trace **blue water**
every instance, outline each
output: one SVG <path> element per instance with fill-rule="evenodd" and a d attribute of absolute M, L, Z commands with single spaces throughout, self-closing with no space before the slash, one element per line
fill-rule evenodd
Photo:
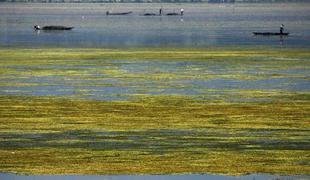
<path fill-rule="evenodd" d="M 102 100 L 127 100 L 136 95 L 142 94 L 153 95 L 182 95 L 203 96 L 208 99 L 219 99 L 234 100 L 233 91 L 236 92 L 244 90 L 280 91 L 293 92 L 309 92 L 310 86 L 308 80 L 309 76 L 307 68 L 301 69 L 299 64 L 292 65 L 288 68 L 281 68 L 281 64 L 275 65 L 270 69 L 264 62 L 250 62 L 244 61 L 241 69 L 237 62 L 231 61 L 223 62 L 211 61 L 197 61 L 193 62 L 181 61 L 131 61 L 121 60 L 111 61 L 107 60 L 98 62 L 107 64 L 107 66 L 96 66 L 94 61 L 83 60 L 83 64 L 90 63 L 93 65 L 73 65 L 59 66 L 55 65 L 37 66 L 8 66 L 0 68 L 15 70 L 13 74 L 3 74 L 0 80 L 1 85 L 0 94 L 7 95 L 58 96 L 73 97 Z M 280 74 L 282 77 L 273 77 L 274 74 Z M 113 70 L 113 74 L 109 74 L 109 70 Z M 236 100 L 241 97 L 236 95 Z M 229 95 L 229 99 L 225 98 Z"/>
<path fill-rule="evenodd" d="M 309 9 L 310 3 L 241 4 L 172 4 L 155 3 L 139 4 L 90 4 L 86 3 L 64 4 L 59 3 L 53 4 L 16 4 L 0 3 L 0 46 L 9 47 L 103 47 L 107 48 L 124 47 L 190 47 L 239 46 L 262 46 L 285 47 L 310 47 L 310 13 Z M 279 31 L 280 24 L 285 24 L 285 30 L 292 34 L 288 37 L 269 37 L 253 36 L 252 31 Z M 33 31 L 33 25 L 63 25 L 76 27 L 71 31 L 63 32 Z M 163 8 L 164 13 L 171 12 L 177 12 L 182 8 L 186 9 L 183 17 L 178 16 L 172 17 L 164 16 L 146 17 L 141 15 L 147 12 L 152 12 L 157 13 L 159 8 Z M 126 16 L 105 16 L 107 9 L 114 12 L 133 11 L 133 14 Z"/>
<path fill-rule="evenodd" d="M 67 4 L 57 3 L 53 4 L 37 3 L 0 3 L 0 47 L 24 47 L 31 48 L 54 47 L 83 48 L 87 47 L 112 48 L 125 48 L 146 47 L 175 48 L 236 47 L 259 47 L 310 48 L 310 3 L 234 4 L 210 4 L 206 3 L 192 4 L 172 4 L 157 3 L 135 4 L 100 4 L 81 3 Z M 63 96 L 102 100 L 128 100 L 133 96 L 141 94 L 154 95 L 185 95 L 202 96 L 206 99 L 219 99 L 240 100 L 241 97 L 234 98 L 230 91 L 252 90 L 297 92 L 308 92 L 310 88 L 308 68 L 293 65 L 288 69 L 284 69 L 279 65 L 270 69 L 267 64 L 258 62 L 252 63 L 248 62 L 212 61 L 195 62 L 187 61 L 159 61 L 155 60 L 147 61 L 130 61 L 124 60 L 104 61 L 105 65 L 101 65 L 102 61 L 90 61 L 85 59 L 83 65 L 53 65 L 29 67 L 25 66 L 8 67 L 0 66 L 4 69 L 12 69 L 17 72 L 9 75 L 2 74 L 0 80 L 0 95 Z M 287 37 L 269 37 L 253 36 L 251 31 L 278 31 L 280 24 L 285 24 L 285 30 L 290 31 L 291 35 Z M 65 25 L 76 27 L 71 31 L 33 31 L 33 25 Z M 147 12 L 158 12 L 158 8 L 163 8 L 164 12 L 178 12 L 180 8 L 185 8 L 185 15 L 172 17 L 164 16 L 145 17 L 140 15 Z M 133 14 L 126 16 L 106 16 L 107 9 L 113 12 L 133 11 Z M 103 72 L 110 69 L 115 70 L 116 76 Z M 36 75 L 37 70 L 46 74 L 44 75 Z M 273 77 L 274 73 L 281 77 Z M 246 79 L 235 78 L 241 76 Z M 56 70 L 63 73 L 52 72 Z M 267 59 L 271 62 L 275 59 Z"/>
<path fill-rule="evenodd" d="M 143 94 L 150 95 L 173 95 L 202 96 L 206 99 L 216 99 L 237 100 L 241 98 L 242 90 L 259 90 L 269 92 L 277 91 L 294 92 L 308 92 L 310 89 L 308 69 L 306 68 L 301 69 L 299 64 L 289 66 L 289 68 L 281 68 L 281 63 L 269 68 L 264 62 L 258 62 L 244 61 L 241 69 L 236 61 L 197 61 L 193 62 L 181 61 L 133 61 L 119 60 L 113 61 L 107 60 L 98 62 L 109 64 L 106 66 L 97 66 L 94 61 L 83 60 L 84 64 L 88 62 L 93 65 L 73 65 L 59 66 L 55 65 L 37 66 L 6 66 L 1 68 L 8 69 L 12 69 L 14 73 L 7 74 L 3 74 L 0 79 L 1 86 L 0 95 L 21 95 L 44 96 L 55 96 L 72 97 L 102 100 L 127 100 L 134 96 Z M 274 74 L 279 74 L 281 77 L 273 77 Z M 112 75 L 108 70 L 113 70 Z"/>

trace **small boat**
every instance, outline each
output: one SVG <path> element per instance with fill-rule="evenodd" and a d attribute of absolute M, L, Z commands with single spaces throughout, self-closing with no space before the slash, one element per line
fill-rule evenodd
<path fill-rule="evenodd" d="M 172 13 L 168 13 L 165 15 L 170 16 L 177 16 L 181 14 L 173 12 Z"/>
<path fill-rule="evenodd" d="M 254 35 L 258 35 L 269 36 L 287 36 L 290 34 L 288 33 L 283 33 L 277 32 L 279 33 L 275 32 L 253 32 Z"/>
<path fill-rule="evenodd" d="M 124 12 L 119 12 L 113 13 L 108 11 L 107 10 L 106 15 L 127 15 L 132 13 L 132 11 Z"/>
<path fill-rule="evenodd" d="M 153 13 L 147 13 L 143 14 L 143 16 L 157 16 L 159 14 Z"/>
<path fill-rule="evenodd" d="M 75 27 L 60 26 L 45 26 L 41 27 L 37 25 L 35 25 L 34 28 L 36 30 L 70 30 L 74 28 Z"/>

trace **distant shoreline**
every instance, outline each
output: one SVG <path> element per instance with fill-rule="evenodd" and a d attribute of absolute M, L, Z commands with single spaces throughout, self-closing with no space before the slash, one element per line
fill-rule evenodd
<path fill-rule="evenodd" d="M 224 2 L 219 1 L 221 0 L 216 1 L 204 0 L 182 0 L 178 1 L 166 0 L 0 0 L 0 3 L 112 3 L 110 4 L 119 3 L 146 3 L 144 4 L 153 3 L 166 3 L 170 4 L 191 3 L 199 3 L 220 4 L 251 4 L 270 3 L 274 4 L 283 3 L 310 3 L 309 1 L 305 0 L 296 0 L 280 1 L 282 0 L 276 1 L 269 0 L 263 1 L 259 1 L 251 0 L 245 1 L 239 0 L 241 1 L 235 0 L 237 1 L 231 0 L 227 0 Z"/>

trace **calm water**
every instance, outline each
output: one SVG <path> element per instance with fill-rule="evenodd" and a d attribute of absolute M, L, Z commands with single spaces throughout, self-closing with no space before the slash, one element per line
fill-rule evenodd
<path fill-rule="evenodd" d="M 243 93 L 255 90 L 259 90 L 267 92 L 285 91 L 290 92 L 307 92 L 310 90 L 309 77 L 309 68 L 302 66 L 303 61 L 296 59 L 282 59 L 288 61 L 296 61 L 296 63 L 284 68 L 287 64 L 280 61 L 271 65 L 265 64 L 276 60 L 268 57 L 265 61 L 253 61 L 249 60 L 240 62 L 232 60 L 186 61 L 176 61 L 140 60 L 136 61 L 132 60 L 95 60 L 90 61 L 86 59 L 78 62 L 84 65 L 71 64 L 58 65 L 56 61 L 53 65 L 38 65 L 30 67 L 26 65 L 12 66 L 0 66 L 0 70 L 13 70 L 13 73 L 2 74 L 0 78 L 0 95 L 17 95 L 48 96 L 52 95 L 75 98 L 103 100 L 127 100 L 138 94 L 151 95 L 173 95 L 196 96 L 210 100 L 245 101 L 262 101 L 269 100 L 264 98 L 256 99 L 243 99 Z M 274 77 L 275 74 L 282 75 L 279 77 Z"/>
<path fill-rule="evenodd" d="M 81 4 L 16 4 L 0 3 L 0 46 L 43 47 L 135 47 L 197 47 L 226 46 L 247 45 L 245 46 L 260 45 L 294 47 L 310 47 L 310 3 L 264 4 L 159 4 L 89 4 L 85 3 Z M 285 24 L 286 30 L 290 32 L 291 36 L 282 38 L 278 37 L 256 37 L 252 35 L 252 31 L 279 31 L 279 24 Z M 66 25 L 75 27 L 73 31 L 63 32 L 35 32 L 32 27 L 37 24 L 42 26 L 47 25 Z M 176 16 L 172 17 L 164 16 L 149 17 L 141 16 L 144 13 L 157 13 L 162 6 L 164 13 L 173 12 L 177 12 L 182 8 L 186 9 L 184 17 Z M 133 11 L 133 14 L 126 16 L 106 16 L 107 9 L 113 12 Z"/>
<path fill-rule="evenodd" d="M 81 47 L 119 48 L 146 47 L 183 47 L 198 48 L 222 46 L 228 46 L 301 47 L 310 48 L 310 3 L 267 4 L 143 4 L 16 4 L 0 3 L 0 47 Z M 85 59 L 80 61 L 84 65 L 72 64 L 62 65 L 56 64 L 32 66 L 21 65 L 15 66 L 0 66 L 0 71 L 12 70 L 8 73 L 2 73 L 0 77 L 0 95 L 61 96 L 72 98 L 73 97 L 101 100 L 126 100 L 135 94 L 152 95 L 164 94 L 169 95 L 200 96 L 211 99 L 237 101 L 256 101 L 260 99 L 242 99 L 242 93 L 247 91 L 258 90 L 264 91 L 309 92 L 310 88 L 309 79 L 309 68 L 300 63 L 294 64 L 287 68 L 282 68 L 287 64 L 263 64 L 252 61 L 245 62 L 231 61 L 158 61 L 141 60 L 137 61 L 120 60 L 90 61 Z M 272 179 L 307 179 L 309 176 L 281 176 L 260 174 L 236 177 L 209 175 L 153 176 L 21 176 L 0 173 L 0 179 L 32 179 L 36 180 L 45 179 L 64 179 L 68 180 L 85 179 L 108 179 L 112 180 L 151 179 L 172 179 L 176 180 L 191 179 L 249 180 Z M 252 31 L 278 31 L 280 24 L 285 24 L 287 30 L 292 34 L 288 37 L 256 37 L 252 35 Z M 32 27 L 36 25 L 66 25 L 75 27 L 72 31 L 56 32 L 34 31 Z M 168 17 L 164 16 L 144 17 L 143 13 L 157 13 L 162 6 L 164 13 L 171 12 L 178 12 L 180 8 L 185 8 L 185 16 Z M 135 12 L 127 16 L 105 16 L 107 10 L 115 12 L 131 11 Z M 272 58 L 263 62 L 272 62 Z M 274 74 L 282 76 L 274 78 Z M 295 59 L 285 59 L 290 62 Z"/>
<path fill-rule="evenodd" d="M 163 4 L 159 3 L 137 4 L 62 4 L 0 3 L 0 47 L 105 47 L 109 48 L 158 47 L 183 47 L 198 48 L 223 46 L 228 47 L 237 46 L 290 47 L 297 47 L 310 48 L 310 3 L 242 4 Z M 28 95 L 37 96 L 52 95 L 103 100 L 126 100 L 132 96 L 138 94 L 157 95 L 161 94 L 170 95 L 202 96 L 212 99 L 225 99 L 229 96 L 231 101 L 248 101 L 254 99 L 241 99 L 242 90 L 283 91 L 306 92 L 310 90 L 309 77 L 309 68 L 299 63 L 283 68 L 286 64 L 281 61 L 273 65 L 267 64 L 276 60 L 271 58 L 263 62 L 253 61 L 241 62 L 235 61 L 205 61 L 201 62 L 179 61 L 132 61 L 122 60 L 104 61 L 108 66 L 102 66 L 103 60 L 93 61 L 83 60 L 83 65 L 58 65 L 36 66 L 30 67 L 21 65 L 17 66 L 0 66 L 4 70 L 11 69 L 15 74 L 2 74 L 0 78 L 0 94 L 11 95 Z M 253 36 L 251 31 L 277 31 L 282 23 L 286 25 L 286 30 L 292 32 L 290 37 L 267 37 Z M 34 31 L 32 26 L 36 24 L 41 25 L 65 25 L 76 27 L 71 31 Z M 180 8 L 185 8 L 185 15 L 172 17 L 164 16 L 141 16 L 145 13 L 158 13 L 159 8 L 163 8 L 163 13 L 178 12 Z M 107 9 L 114 12 L 134 11 L 129 16 L 106 16 Z M 293 59 L 286 59 L 286 61 L 298 61 Z M 282 77 L 274 77 L 275 73 Z M 113 75 L 108 71 L 113 69 Z"/>

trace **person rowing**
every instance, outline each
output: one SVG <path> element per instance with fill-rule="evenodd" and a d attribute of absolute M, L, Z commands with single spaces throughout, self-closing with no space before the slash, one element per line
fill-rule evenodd
<path fill-rule="evenodd" d="M 285 25 L 281 24 L 280 29 L 280 34 L 283 34 L 284 30 L 284 26 Z"/>
<path fill-rule="evenodd" d="M 183 7 L 180 11 L 182 17 L 184 15 L 184 11 Z"/>

